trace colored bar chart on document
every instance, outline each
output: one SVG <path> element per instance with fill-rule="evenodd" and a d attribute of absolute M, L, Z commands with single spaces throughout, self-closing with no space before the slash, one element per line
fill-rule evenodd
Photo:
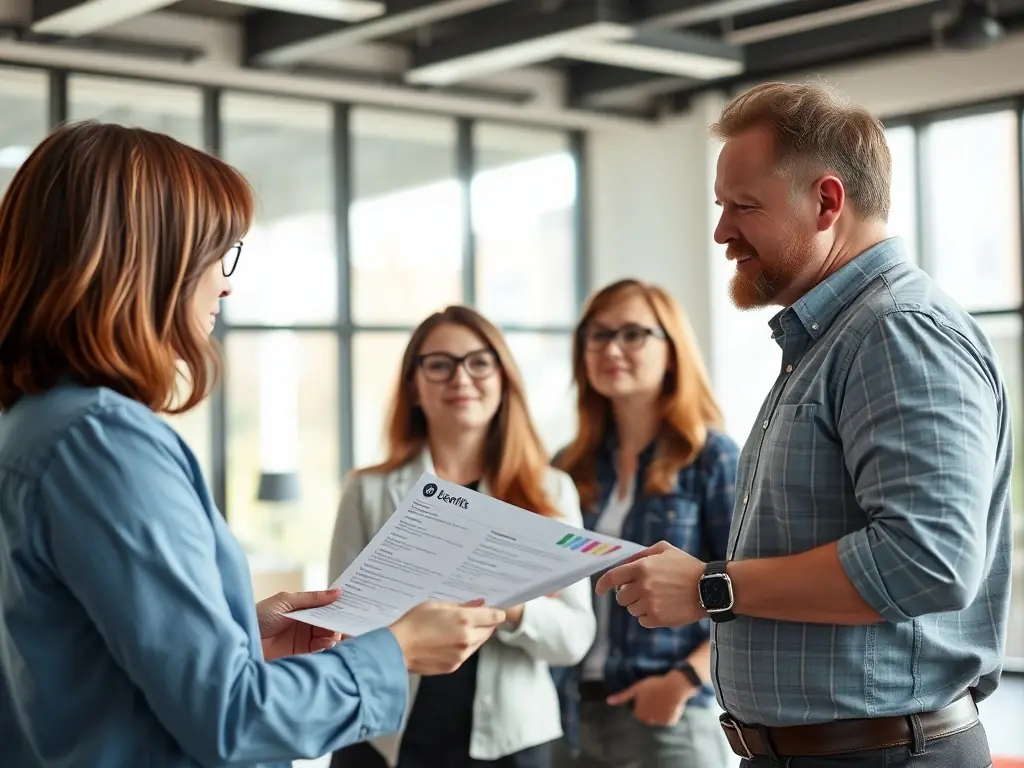
<path fill-rule="evenodd" d="M 643 550 L 640 545 L 576 528 L 553 518 L 544 517 L 424 473 L 382 528 L 332 586 L 342 588 L 341 597 L 332 605 L 289 613 L 294 619 L 354 636 L 391 624 L 414 606 L 431 599 L 460 603 L 480 598 L 493 607 L 507 607 L 548 595 L 615 565 Z"/>

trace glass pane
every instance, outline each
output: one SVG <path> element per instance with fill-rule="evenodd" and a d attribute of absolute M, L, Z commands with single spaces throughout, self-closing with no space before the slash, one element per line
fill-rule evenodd
<path fill-rule="evenodd" d="M 888 227 L 890 235 L 900 236 L 906 245 L 911 261 L 918 262 L 916 176 L 915 136 L 914 129 L 907 125 L 886 130 L 886 135 L 892 157 L 892 178 L 891 203 Z"/>
<path fill-rule="evenodd" d="M 1010 315 L 978 318 L 979 323 L 992 343 L 1000 360 L 1003 374 L 1010 401 L 1015 437 L 1015 456 L 1024 455 L 1024 421 L 1022 417 L 1022 400 L 1024 396 L 1024 369 L 1022 365 L 1022 350 L 1024 327 L 1020 315 Z M 1013 469 L 1012 500 L 1015 527 L 1014 578 L 1009 632 L 1006 653 L 1008 657 L 1024 660 L 1024 468 L 1021 461 L 1015 461 Z"/>
<path fill-rule="evenodd" d="M 227 520 L 248 554 L 258 599 L 286 588 L 321 589 L 328 585 L 327 558 L 340 492 L 337 337 L 330 333 L 279 331 L 256 333 L 233 331 L 226 336 L 225 361 L 227 420 Z M 267 500 L 258 499 L 261 481 L 278 480 L 276 488 L 265 485 Z M 298 480 L 298 498 L 289 498 L 287 480 Z"/>
<path fill-rule="evenodd" d="M 194 87 L 162 83 L 158 84 L 104 77 L 71 75 L 68 80 L 68 109 L 70 120 L 95 119 L 103 122 L 143 128 L 167 134 L 182 142 L 203 149 L 203 134 L 202 125 L 203 103 L 201 90 Z"/>
<path fill-rule="evenodd" d="M 359 467 L 376 463 L 384 458 L 384 432 L 402 356 L 411 334 L 403 332 L 384 332 L 376 333 L 364 332 L 355 334 L 352 341 L 353 400 L 355 407 L 352 416 L 355 466 Z"/>
<path fill-rule="evenodd" d="M 571 367 L 571 335 L 518 333 L 507 333 L 506 339 L 526 384 L 528 403 L 536 426 L 550 454 L 565 446 L 576 432 L 576 404 Z"/>
<path fill-rule="evenodd" d="M 471 188 L 471 207 L 476 256 L 476 287 L 479 309 L 495 323 L 539 326 L 570 325 L 577 315 L 575 226 L 576 170 L 566 134 L 482 124 L 474 131 L 475 173 Z"/>
<path fill-rule="evenodd" d="M 970 310 L 1013 308 L 1021 304 L 1020 251 L 1017 139 L 1017 124 L 1014 112 L 1006 111 L 937 122 L 923 133 L 927 180 L 924 193 L 929 231 L 929 248 L 926 266 L 942 288 Z"/>
<path fill-rule="evenodd" d="M 0 108 L 4 116 L 0 123 L 0 195 L 5 191 L 14 174 L 35 147 L 48 133 L 48 79 L 45 73 L 34 70 L 2 67 L 0 71 Z"/>
<path fill-rule="evenodd" d="M 338 292 L 333 176 L 332 113 L 330 104 L 239 94 L 226 94 L 221 105 L 224 158 L 248 176 L 257 197 L 257 212 L 254 226 L 245 238 L 240 263 L 232 278 L 236 293 L 225 305 L 225 316 L 230 323 L 280 325 L 335 323 Z"/>
<path fill-rule="evenodd" d="M 462 265 L 463 193 L 456 176 L 456 125 L 452 119 L 360 108 L 351 112 L 353 200 L 350 210 L 352 313 L 356 324 L 413 324 L 440 307 L 462 301 Z"/>

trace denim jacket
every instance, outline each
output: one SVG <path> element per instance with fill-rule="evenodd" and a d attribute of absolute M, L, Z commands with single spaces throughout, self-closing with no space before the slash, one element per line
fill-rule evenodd
<path fill-rule="evenodd" d="M 733 440 L 721 432 L 709 430 L 705 446 L 692 463 L 679 472 L 674 489 L 667 494 L 649 495 L 643 491 L 643 481 L 654 455 L 654 443 L 640 454 L 634 486 L 637 490 L 635 500 L 623 524 L 622 538 L 647 546 L 664 540 L 706 562 L 725 559 L 733 509 L 739 448 Z M 668 673 L 710 637 L 709 619 L 678 628 L 644 629 L 625 608 L 613 603 L 609 624 L 610 646 L 605 668 L 605 682 L 610 692 L 621 690 L 646 677 Z M 578 744 L 579 687 L 581 666 L 552 669 L 560 695 L 564 732 L 569 745 L 575 751 Z M 598 496 L 593 507 L 584 511 L 584 527 L 593 531 L 617 483 L 614 456 L 618 440 L 612 434 L 597 457 Z M 689 702 L 688 706 L 711 706 L 714 702 L 714 693 L 710 683 Z"/>

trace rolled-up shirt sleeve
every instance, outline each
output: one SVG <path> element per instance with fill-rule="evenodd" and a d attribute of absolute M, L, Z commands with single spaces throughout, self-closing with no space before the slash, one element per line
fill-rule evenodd
<path fill-rule="evenodd" d="M 316 757 L 345 745 L 398 730 L 407 704 L 407 675 L 400 648 L 389 630 L 379 630 L 340 644 L 329 650 L 267 662 L 252 656 L 249 635 L 232 615 L 218 563 L 218 550 L 224 545 L 177 455 L 146 420 L 120 408 L 86 417 L 59 443 L 38 494 L 48 520 L 49 544 L 56 573 L 87 612 L 110 653 L 139 690 L 157 718 L 187 753 L 202 766 L 227 766 Z"/>
<path fill-rule="evenodd" d="M 867 526 L 842 538 L 837 545 L 842 566 L 861 596 L 884 620 L 899 622 L 930 614 L 960 610 L 973 601 L 980 587 L 985 557 L 985 534 L 998 446 L 1002 395 L 983 354 L 957 329 L 943 325 L 924 313 L 894 312 L 881 317 L 854 352 L 844 387 L 838 394 L 838 427 L 856 496 L 868 519 Z"/>

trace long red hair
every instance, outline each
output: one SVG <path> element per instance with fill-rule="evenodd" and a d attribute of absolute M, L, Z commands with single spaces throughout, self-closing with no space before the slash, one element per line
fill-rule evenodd
<path fill-rule="evenodd" d="M 193 297 L 200 279 L 249 229 L 255 208 L 251 188 L 239 172 L 222 161 L 164 135 L 140 129 L 89 121 L 65 124 L 53 131 L 32 153 L 16 173 L 0 205 L 0 411 L 11 408 L 21 397 L 53 388 L 64 375 L 90 387 L 107 386 L 157 411 L 181 413 L 197 405 L 214 386 L 219 368 L 217 350 L 194 318 Z"/>
<path fill-rule="evenodd" d="M 720 427 L 723 421 L 721 412 L 712 392 L 709 378 L 688 320 L 679 304 L 663 289 L 634 279 L 626 279 L 606 286 L 590 298 L 577 325 L 573 343 L 573 374 L 577 392 L 577 435 L 561 455 L 558 463 L 575 481 L 584 511 L 593 508 L 597 497 L 596 457 L 613 425 L 610 401 L 592 388 L 587 377 L 584 356 L 584 334 L 593 317 L 636 295 L 640 295 L 651 309 L 665 333 L 671 353 L 660 402 L 662 425 L 656 442 L 655 455 L 643 481 L 643 491 L 653 495 L 668 493 L 673 487 L 679 471 L 693 462 L 704 447 L 709 427 Z"/>
<path fill-rule="evenodd" d="M 456 305 L 431 315 L 415 329 L 405 350 L 387 421 L 386 435 L 387 457 L 381 463 L 363 470 L 373 472 L 390 472 L 408 463 L 421 453 L 427 445 L 428 425 L 422 410 L 415 404 L 413 388 L 417 362 L 424 341 L 436 327 L 446 324 L 463 326 L 472 332 L 496 354 L 503 382 L 500 406 L 491 423 L 485 444 L 484 477 L 492 496 L 511 504 L 547 516 L 558 516 L 559 512 L 544 491 L 544 479 L 549 467 L 549 458 L 528 411 L 522 377 L 501 332 L 483 316 L 468 307 Z"/>

